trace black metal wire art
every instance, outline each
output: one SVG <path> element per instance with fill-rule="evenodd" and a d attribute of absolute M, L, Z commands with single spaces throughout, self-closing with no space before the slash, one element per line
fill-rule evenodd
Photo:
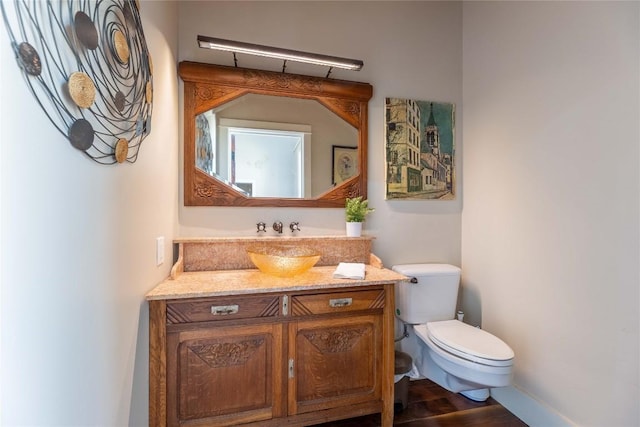
<path fill-rule="evenodd" d="M 143 31 L 136 0 L 0 0 L 3 19 L 17 60 L 27 85 L 39 104 L 56 128 L 69 140 L 72 145 L 98 163 L 111 164 L 136 161 L 141 143 L 151 131 L 153 85 L 152 64 Z"/>

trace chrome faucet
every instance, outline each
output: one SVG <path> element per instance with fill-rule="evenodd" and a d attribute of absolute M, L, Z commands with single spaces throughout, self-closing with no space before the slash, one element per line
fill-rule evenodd
<path fill-rule="evenodd" d="M 283 226 L 282 222 L 278 221 L 273 223 L 273 228 L 277 233 L 282 234 L 283 230 Z"/>
<path fill-rule="evenodd" d="M 257 226 L 257 231 L 258 233 L 262 231 L 262 232 L 266 232 L 266 223 L 261 221 L 256 224 Z"/>
<path fill-rule="evenodd" d="M 301 230 L 299 226 L 299 222 L 295 221 L 290 223 L 289 227 L 292 233 L 296 231 L 301 231 Z"/>

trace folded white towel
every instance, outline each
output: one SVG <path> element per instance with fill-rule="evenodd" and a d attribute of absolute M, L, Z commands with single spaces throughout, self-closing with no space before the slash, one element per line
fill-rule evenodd
<path fill-rule="evenodd" d="M 333 278 L 356 279 L 364 280 L 365 276 L 365 263 L 350 263 L 340 262 L 333 274 Z"/>

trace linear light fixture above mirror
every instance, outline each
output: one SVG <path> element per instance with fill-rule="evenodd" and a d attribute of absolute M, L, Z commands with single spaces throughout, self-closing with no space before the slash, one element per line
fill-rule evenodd
<path fill-rule="evenodd" d="M 203 48 L 233 52 L 235 61 L 235 54 L 239 53 L 278 59 L 285 61 L 290 61 L 306 63 L 323 66 L 358 71 L 363 67 L 363 61 L 359 60 L 306 52 L 243 42 L 229 40 L 198 35 L 197 39 L 200 47 Z"/>

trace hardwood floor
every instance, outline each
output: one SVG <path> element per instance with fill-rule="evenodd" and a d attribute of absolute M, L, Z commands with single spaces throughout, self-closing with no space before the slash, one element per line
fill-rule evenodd
<path fill-rule="evenodd" d="M 394 418 L 394 426 L 411 427 L 525 427 L 528 426 L 490 397 L 486 402 L 475 402 L 460 395 L 449 392 L 429 380 L 411 381 L 409 388 L 408 407 L 403 411 L 397 412 Z M 366 416 L 321 424 L 315 427 L 380 427 L 380 414 Z"/>

